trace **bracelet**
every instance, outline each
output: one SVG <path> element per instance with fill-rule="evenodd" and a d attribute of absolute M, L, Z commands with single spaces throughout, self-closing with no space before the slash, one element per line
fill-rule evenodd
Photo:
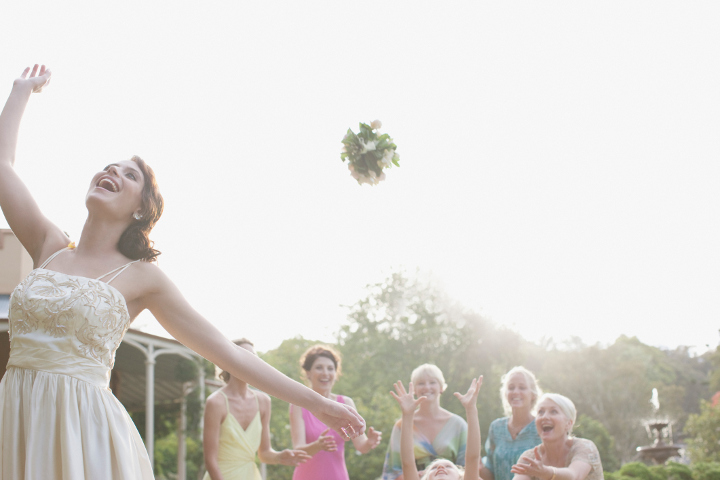
<path fill-rule="evenodd" d="M 551 480 L 555 480 L 556 475 L 557 471 L 555 467 L 551 466 L 549 467 L 551 468 L 553 473 L 551 478 L 549 479 Z"/>

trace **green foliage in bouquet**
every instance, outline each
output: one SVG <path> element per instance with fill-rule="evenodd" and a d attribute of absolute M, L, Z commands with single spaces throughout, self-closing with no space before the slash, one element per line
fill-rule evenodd
<path fill-rule="evenodd" d="M 399 167 L 399 156 L 395 151 L 397 147 L 388 134 L 379 134 L 378 130 L 382 124 L 378 119 L 369 124 L 359 123 L 359 131 L 356 135 L 350 128 L 342 140 L 343 146 L 341 158 L 344 163 L 348 159 L 351 176 L 357 180 L 360 185 L 364 183 L 374 185 L 385 179 L 384 168 L 389 168 L 394 165 Z"/>

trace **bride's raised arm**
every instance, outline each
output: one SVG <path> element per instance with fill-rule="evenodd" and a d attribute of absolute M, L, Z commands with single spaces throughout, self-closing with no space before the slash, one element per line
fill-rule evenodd
<path fill-rule="evenodd" d="M 319 419 L 342 435 L 341 428 L 351 426 L 356 435 L 361 435 L 365 429 L 364 420 L 353 408 L 328 399 L 281 373 L 257 357 L 242 349 L 236 348 L 234 344 L 225 338 L 215 326 L 194 310 L 169 278 L 156 265 L 144 263 L 140 267 L 145 270 L 142 281 L 147 283 L 144 294 L 136 308 L 147 308 L 171 335 L 185 345 L 232 375 L 271 395 L 310 411 Z"/>
<path fill-rule="evenodd" d="M 43 66 L 35 65 L 31 72 L 29 67 L 25 69 L 21 76 L 15 80 L 10 95 L 0 116 L 0 206 L 10 227 L 37 265 L 42 258 L 44 250 L 56 250 L 67 243 L 67 238 L 62 231 L 44 216 L 27 188 L 14 170 L 16 148 L 20 124 L 25 108 L 32 93 L 39 92 L 50 81 L 51 71 Z M 54 245 L 44 249 L 48 242 Z"/>

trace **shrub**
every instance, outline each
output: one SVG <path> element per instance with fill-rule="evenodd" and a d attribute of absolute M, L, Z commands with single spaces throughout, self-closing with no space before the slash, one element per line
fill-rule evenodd
<path fill-rule="evenodd" d="M 656 475 L 653 475 L 650 469 L 644 463 L 638 462 L 631 462 L 622 466 L 618 472 L 620 475 L 634 478 L 642 480 L 656 480 Z"/>

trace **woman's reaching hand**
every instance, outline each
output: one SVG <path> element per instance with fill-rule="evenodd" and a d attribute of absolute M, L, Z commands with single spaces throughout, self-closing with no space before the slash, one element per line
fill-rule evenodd
<path fill-rule="evenodd" d="M 477 400 L 480 388 L 483 380 L 483 376 L 482 375 L 475 379 L 474 377 L 468 390 L 464 395 L 457 392 L 453 393 L 459 400 L 465 409 L 471 408 L 477 404 Z"/>
<path fill-rule="evenodd" d="M 399 404 L 403 414 L 407 414 L 414 413 L 418 406 L 425 401 L 427 397 L 423 396 L 416 399 L 414 397 L 414 387 L 412 382 L 409 383 L 408 391 L 406 391 L 401 381 L 394 384 L 395 392 L 390 392 Z"/>
<path fill-rule="evenodd" d="M 27 67 L 23 72 L 20 77 L 14 81 L 14 87 L 28 87 L 34 93 L 41 93 L 44 87 L 48 85 L 50 81 L 52 73 L 45 65 L 41 65 L 35 64 L 31 71 L 30 67 Z"/>

